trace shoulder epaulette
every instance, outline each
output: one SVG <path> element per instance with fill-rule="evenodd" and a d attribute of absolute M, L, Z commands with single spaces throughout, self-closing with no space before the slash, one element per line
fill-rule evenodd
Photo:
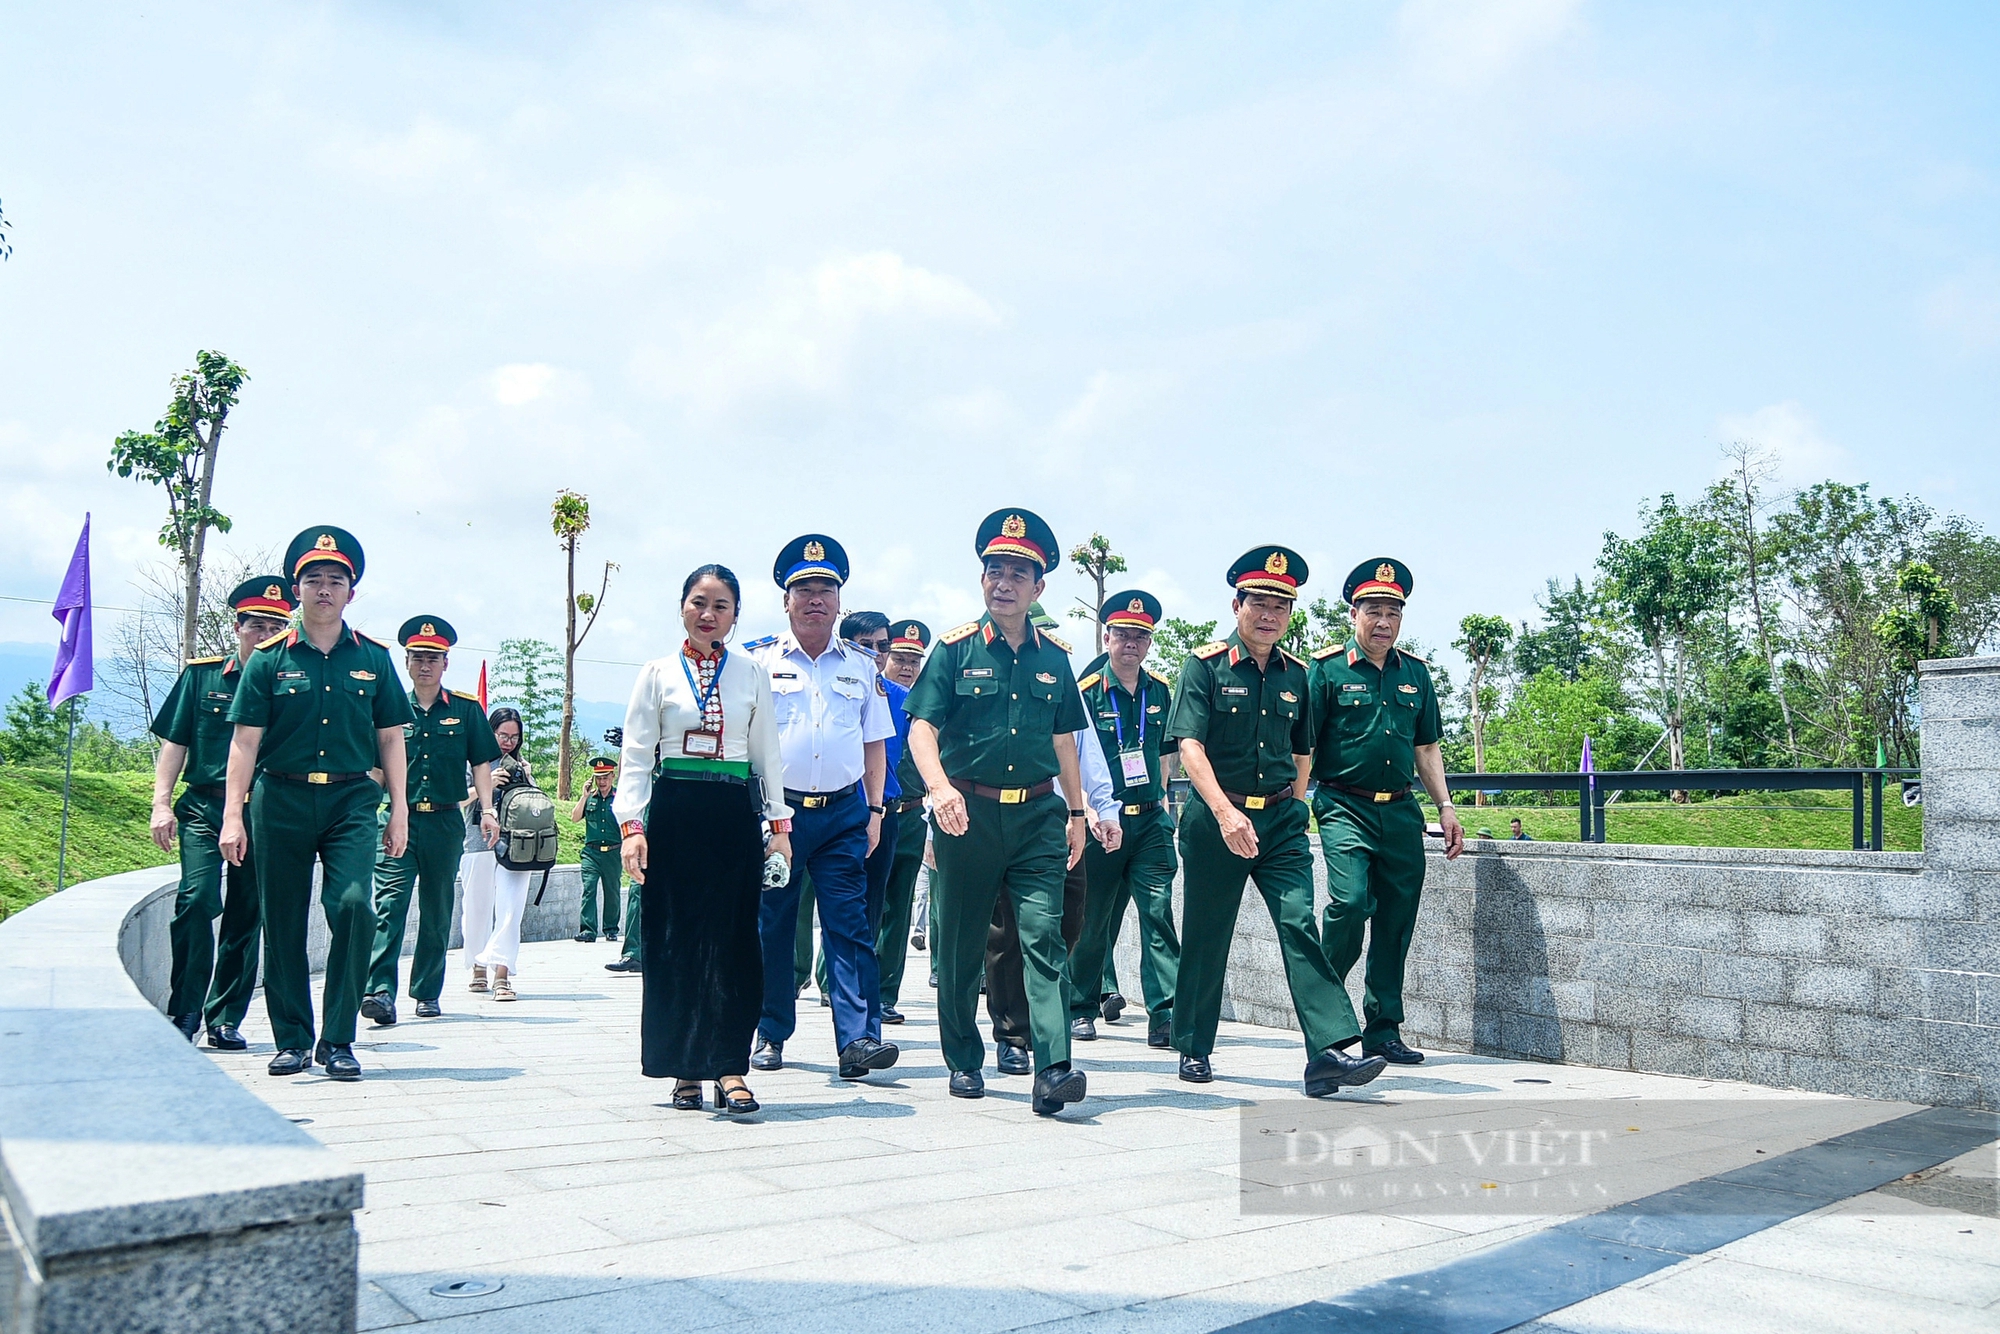
<path fill-rule="evenodd" d="M 1176 685 L 1175 681 L 1149 664 L 1146 668 L 1147 673 L 1154 679 L 1166 685 L 1171 686 Z"/>
<path fill-rule="evenodd" d="M 185 665 L 190 667 L 201 665 L 214 665 L 226 661 L 228 655 L 218 655 L 192 658 L 185 660 Z"/>
<path fill-rule="evenodd" d="M 1427 659 L 1421 656 L 1404 649 L 1399 648 L 1398 651 L 1401 655 L 1427 667 L 1430 665 Z"/>
<path fill-rule="evenodd" d="M 1054 645 L 1065 654 L 1073 653 L 1072 646 L 1046 629 L 1039 632 L 1042 638 Z"/>
<path fill-rule="evenodd" d="M 1099 673 L 1092 673 L 1078 682 L 1078 687 L 1080 691 L 1089 689 L 1103 680 Z"/>
<path fill-rule="evenodd" d="M 356 636 L 385 650 L 390 650 L 392 646 L 388 643 L 364 632 L 356 631 Z"/>
<path fill-rule="evenodd" d="M 1304 660 L 1293 654 L 1290 651 L 1280 648 L 1278 650 L 1283 658 L 1302 669 L 1306 669 L 1307 665 Z"/>
<path fill-rule="evenodd" d="M 477 695 L 455 690 L 448 692 L 452 697 L 475 704 L 479 703 Z"/>
<path fill-rule="evenodd" d="M 1192 650 L 1191 656 L 1202 659 L 1212 658 L 1226 652 L 1229 646 L 1223 641 L 1211 641 Z"/>
<path fill-rule="evenodd" d="M 979 621 L 972 621 L 959 626 L 939 636 L 938 642 L 942 644 L 949 644 L 958 642 L 968 637 L 977 631 L 979 627 Z"/>
<path fill-rule="evenodd" d="M 1344 644 L 1330 644 L 1322 647 L 1314 651 L 1312 655 L 1314 660 L 1324 660 L 1344 650 Z"/>
<path fill-rule="evenodd" d="M 289 626 L 285 629 L 280 631 L 258 644 L 256 648 L 260 650 L 278 645 L 282 641 L 289 637 L 292 632 Z"/>
<path fill-rule="evenodd" d="M 757 651 L 769 647 L 777 642 L 778 635 L 772 635 L 746 642 L 741 646 L 744 651 Z"/>

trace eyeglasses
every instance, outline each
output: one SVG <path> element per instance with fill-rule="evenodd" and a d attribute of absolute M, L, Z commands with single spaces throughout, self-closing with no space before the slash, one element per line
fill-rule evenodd
<path fill-rule="evenodd" d="M 879 655 L 887 651 L 891 642 L 890 638 L 884 637 L 880 639 L 859 639 L 854 642 L 861 647 L 875 654 Z"/>

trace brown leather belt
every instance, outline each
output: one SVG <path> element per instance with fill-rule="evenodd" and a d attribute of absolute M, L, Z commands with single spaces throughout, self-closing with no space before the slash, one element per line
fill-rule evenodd
<path fill-rule="evenodd" d="M 1224 791 L 1224 795 L 1233 804 L 1240 808 L 1250 811 L 1257 811 L 1275 806 L 1279 801 L 1291 798 L 1293 794 L 1292 788 L 1288 787 L 1271 793 L 1254 795 L 1247 795 Z"/>
<path fill-rule="evenodd" d="M 317 785 L 329 785 L 346 783 L 369 777 L 368 773 L 326 773 L 322 772 L 302 773 L 289 773 L 266 769 L 262 771 L 266 776 L 290 782 Z"/>
<path fill-rule="evenodd" d="M 1029 787 L 1009 788 L 994 787 L 954 778 L 949 780 L 953 787 L 966 794 L 996 801 L 1003 805 L 1021 804 L 1055 791 L 1055 781 L 1051 779 Z"/>
<path fill-rule="evenodd" d="M 1148 802 L 1124 804 L 1121 809 L 1124 816 L 1138 816 L 1159 809 L 1163 804 L 1160 800 L 1156 800 Z"/>
<path fill-rule="evenodd" d="M 1412 798 L 1412 789 L 1408 787 L 1393 791 L 1380 791 L 1342 783 L 1322 780 L 1319 785 L 1366 798 L 1375 803 L 1383 803 Z"/>

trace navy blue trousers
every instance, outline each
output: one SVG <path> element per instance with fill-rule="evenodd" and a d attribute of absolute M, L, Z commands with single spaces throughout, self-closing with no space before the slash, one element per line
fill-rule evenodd
<path fill-rule="evenodd" d="M 879 969 L 868 912 L 868 881 L 864 864 L 867 851 L 868 811 L 865 796 L 858 790 L 827 808 L 794 810 L 791 838 L 793 857 L 791 881 L 784 887 L 763 893 L 758 920 L 764 956 L 764 1001 L 758 1032 L 766 1041 L 785 1042 L 797 1028 L 793 966 L 802 874 L 809 874 L 814 888 L 830 985 L 836 1052 L 861 1037 L 881 1038 Z"/>

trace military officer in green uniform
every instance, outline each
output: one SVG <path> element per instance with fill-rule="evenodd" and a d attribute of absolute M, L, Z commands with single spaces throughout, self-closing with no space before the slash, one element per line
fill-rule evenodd
<path fill-rule="evenodd" d="M 1344 980 L 1362 951 L 1364 928 L 1368 929 L 1362 1050 L 1397 1064 L 1417 1064 L 1425 1058 L 1402 1042 L 1404 969 L 1425 876 L 1424 815 L 1411 787 L 1419 777 L 1439 805 L 1447 859 L 1461 854 L 1464 836 L 1445 784 L 1439 706 L 1427 663 L 1395 646 L 1414 577 L 1400 561 L 1377 557 L 1358 566 L 1347 579 L 1342 595 L 1352 608 L 1354 634 L 1346 643 L 1318 650 L 1310 673 L 1316 731 L 1313 775 L 1318 783 L 1314 803 L 1330 895 L 1322 926 L 1323 947 L 1336 976 Z"/>
<path fill-rule="evenodd" d="M 395 996 L 401 952 L 414 890 L 418 914 L 418 934 L 411 966 L 409 992 L 418 1018 L 438 1018 L 456 881 L 466 833 L 465 801 L 468 771 L 476 794 L 481 831 L 489 847 L 499 839 L 491 767 L 502 753 L 476 696 L 444 690 L 442 681 L 457 634 L 449 622 L 435 615 L 410 617 L 398 632 L 411 682 L 409 701 L 415 718 L 404 729 L 407 764 L 406 791 L 410 808 L 408 844 L 401 856 L 379 853 L 375 873 L 373 954 L 360 1014 L 382 1027 L 397 1023 Z M 385 802 L 378 817 L 385 828 L 391 811 Z"/>
<path fill-rule="evenodd" d="M 262 644 L 245 668 L 228 716 L 235 727 L 228 766 L 221 850 L 232 864 L 242 864 L 254 833 L 256 868 L 263 900 L 266 1002 L 278 1051 L 268 1067 L 272 1075 L 300 1074 L 317 1060 L 334 1080 L 358 1080 L 362 1070 L 351 1049 L 375 928 L 371 892 L 377 847 L 401 857 L 408 839 L 404 726 L 414 718 L 387 647 L 348 628 L 342 616 L 366 565 L 360 544 L 344 529 L 320 525 L 295 537 L 284 561 L 304 625 Z M 314 859 L 322 868 L 321 903 L 330 932 L 317 1047 L 306 944 Z M 369 770 L 380 771 L 392 802 L 386 830 L 377 821 L 381 790 Z"/>
<path fill-rule="evenodd" d="M 571 812 L 571 820 L 584 823 L 584 843 L 580 857 L 582 892 L 579 927 L 575 940 L 584 943 L 594 942 L 598 933 L 600 892 L 603 900 L 602 907 L 605 939 L 615 941 L 618 936 L 623 878 L 620 850 L 623 842 L 612 810 L 618 762 L 610 757 L 599 757 L 592 760 L 592 783 Z"/>
<path fill-rule="evenodd" d="M 1089 884 L 1081 933 L 1071 957 L 1073 1038 L 1094 1038 L 1114 920 L 1127 901 L 1138 903 L 1142 928 L 1140 947 L 1150 966 L 1145 970 L 1161 993 L 1149 1002 L 1149 1046 L 1167 1048 L 1181 945 L 1172 921 L 1172 887 L 1177 868 L 1173 826 L 1165 807 L 1167 764 L 1176 747 L 1165 739 L 1174 683 L 1144 665 L 1162 609 L 1157 597 L 1140 590 L 1128 590 L 1107 598 L 1098 615 L 1107 628 L 1108 650 L 1100 666 L 1078 682 L 1092 727 L 1106 760 L 1120 814 L 1122 837 L 1113 851 L 1091 842 L 1083 856 Z"/>
<path fill-rule="evenodd" d="M 922 864 L 930 829 L 923 815 L 925 784 L 908 744 L 903 744 L 895 770 L 900 795 L 889 804 L 899 815 L 899 836 L 885 892 L 877 944 L 884 1023 L 904 1022 L 897 1005 L 909 947 L 915 884 Z M 915 684 L 931 641 L 931 632 L 923 622 L 907 619 L 891 623 L 891 639 L 881 667 L 883 679 L 907 691 Z"/>
<path fill-rule="evenodd" d="M 1313 733 L 1307 665 L 1278 647 L 1308 569 L 1304 560 L 1288 548 L 1264 545 L 1245 554 L 1229 570 L 1237 629 L 1225 639 L 1196 648 L 1182 667 L 1167 730 L 1198 798 L 1187 803 L 1179 833 L 1184 889 L 1182 948 L 1170 1037 L 1181 1054 L 1180 1079 L 1208 1083 L 1232 934 L 1246 879 L 1254 879 L 1275 925 L 1290 992 L 1310 1056 L 1303 1075 L 1306 1096 L 1320 1097 L 1373 1080 L 1387 1064 L 1379 1057 L 1350 1056 L 1345 1050 L 1361 1038 L 1352 1006 L 1321 946 L 1313 912 L 1313 880 L 1305 794 Z"/>
<path fill-rule="evenodd" d="M 1083 853 L 1087 816 L 1074 734 L 1087 724 L 1066 653 L 1045 641 L 1029 621 L 1029 606 L 1042 592 L 1045 571 L 1061 551 L 1046 523 L 1026 510 L 1006 509 L 988 516 L 975 537 L 986 615 L 940 637 L 908 698 L 909 745 L 931 801 L 940 882 L 933 891 L 931 933 L 938 966 L 940 1039 L 953 1097 L 982 1098 L 985 1050 L 975 1009 L 987 935 L 1001 887 L 1011 896 L 1020 935 L 1036 1070 L 1030 1105 L 1037 1114 L 1052 1115 L 1086 1095 L 1086 1076 L 1071 1065 L 1067 1001 L 1067 952 L 1061 931 L 1064 878 Z"/>
<path fill-rule="evenodd" d="M 209 1047 L 240 1052 L 249 1045 L 239 1031 L 256 984 L 261 911 L 254 865 L 229 866 L 224 896 L 224 859 L 219 847 L 228 757 L 233 731 L 227 714 L 255 645 L 284 630 L 291 611 L 284 578 L 259 575 L 240 584 L 229 596 L 238 648 L 235 654 L 190 660 L 149 729 L 162 741 L 156 764 L 151 833 L 163 851 L 172 851 L 178 831 L 181 878 L 170 935 L 172 955 L 168 1013 L 192 1042 L 205 1020 Z M 186 785 L 178 802 L 169 805 L 174 782 L 183 777 Z M 219 944 L 214 922 L 221 916 Z"/>

